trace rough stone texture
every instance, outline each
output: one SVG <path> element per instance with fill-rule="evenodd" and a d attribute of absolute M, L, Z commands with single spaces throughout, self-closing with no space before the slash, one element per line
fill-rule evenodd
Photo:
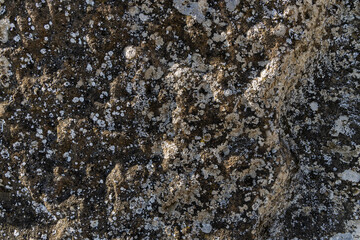
<path fill-rule="evenodd" d="M 358 0 L 235 0 L 215 1 L 161 0 L 157 1 L 141 0 L 0 0 L 0 239 L 360 239 L 360 169 L 359 20 L 360 4 Z"/>

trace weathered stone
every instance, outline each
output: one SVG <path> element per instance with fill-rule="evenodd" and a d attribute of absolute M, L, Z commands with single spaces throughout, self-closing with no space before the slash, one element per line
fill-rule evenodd
<path fill-rule="evenodd" d="M 81 1 L 59 0 L 36 0 L 0 1 L 0 239 L 360 239 L 360 175 L 359 18 L 360 4 L 358 0 L 236 0 L 214 1 L 207 0 L 139 1 L 91 0 Z"/>

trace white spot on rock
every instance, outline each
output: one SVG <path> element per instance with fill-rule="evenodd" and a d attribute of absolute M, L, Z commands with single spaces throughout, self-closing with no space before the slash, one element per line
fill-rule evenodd
<path fill-rule="evenodd" d="M 335 123 L 332 129 L 331 130 L 331 135 L 334 136 L 339 136 L 340 133 L 346 135 L 346 136 L 350 136 L 354 135 L 354 131 L 349 127 L 349 120 L 348 116 L 340 116 L 335 122 Z"/>
<path fill-rule="evenodd" d="M 149 17 L 146 15 L 142 13 L 140 14 L 139 15 L 140 20 L 144 22 L 149 20 Z"/>
<path fill-rule="evenodd" d="M 314 111 L 318 111 L 318 103 L 314 102 L 311 102 L 310 104 L 310 108 Z"/>
<path fill-rule="evenodd" d="M 339 233 L 334 236 L 329 239 L 331 240 L 354 240 L 354 239 L 351 233 Z"/>
<path fill-rule="evenodd" d="M 19 37 L 21 36 L 17 35 L 14 37 L 14 41 L 17 42 L 19 42 L 21 38 Z"/>
<path fill-rule="evenodd" d="M 92 220 L 94 221 L 90 221 L 90 225 L 92 228 L 96 228 L 98 225 L 98 220 Z"/>
<path fill-rule="evenodd" d="M 236 7 L 240 2 L 240 0 L 225 0 L 226 4 L 226 7 L 228 11 L 233 12 L 236 8 Z"/>
<path fill-rule="evenodd" d="M 174 7 L 181 13 L 185 15 L 193 17 L 194 19 L 200 23 L 204 22 L 205 18 L 204 12 L 205 13 L 208 7 L 207 1 L 205 0 L 200 0 L 197 2 L 189 2 L 185 0 L 174 0 L 173 3 Z"/>
<path fill-rule="evenodd" d="M 227 33 L 223 32 L 220 34 L 215 33 L 212 39 L 216 42 L 222 42 L 226 40 L 226 34 Z"/>
<path fill-rule="evenodd" d="M 274 33 L 275 35 L 281 37 L 279 36 L 284 36 L 286 33 L 287 28 L 286 27 L 284 24 L 280 24 L 276 26 L 274 30 Z"/>
<path fill-rule="evenodd" d="M 88 72 L 92 71 L 92 67 L 88 62 L 86 69 L 87 72 L 88 70 Z"/>
<path fill-rule="evenodd" d="M 206 223 L 204 225 L 203 223 L 201 230 L 205 233 L 210 233 L 212 229 L 212 226 L 210 224 Z"/>
<path fill-rule="evenodd" d="M 173 157 L 177 154 L 178 150 L 178 149 L 175 143 L 167 141 L 164 141 L 162 144 L 163 156 L 164 154 L 164 159 L 168 159 Z"/>
<path fill-rule="evenodd" d="M 127 59 L 133 59 L 136 55 L 136 48 L 133 46 L 127 46 L 124 50 L 124 54 Z"/>
<path fill-rule="evenodd" d="M 355 183 L 360 182 L 360 174 L 352 170 L 347 169 L 342 173 L 338 175 L 342 178 L 342 180 L 346 181 L 350 181 Z"/>
<path fill-rule="evenodd" d="M 92 0 L 86 0 L 86 3 L 89 5 L 93 6 L 94 5 L 94 1 Z"/>

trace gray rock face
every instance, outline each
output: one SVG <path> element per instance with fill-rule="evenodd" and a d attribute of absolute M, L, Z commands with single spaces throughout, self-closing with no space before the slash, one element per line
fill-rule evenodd
<path fill-rule="evenodd" d="M 90 0 L 82 1 L 58 0 L 0 0 L 0 239 L 360 239 L 360 176 L 359 17 L 360 5 L 358 0 L 301 0 L 151 1 Z"/>

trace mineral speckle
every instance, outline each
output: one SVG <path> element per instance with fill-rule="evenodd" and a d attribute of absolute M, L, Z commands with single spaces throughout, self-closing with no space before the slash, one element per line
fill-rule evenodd
<path fill-rule="evenodd" d="M 75 1 L 65 0 L 36 0 L 8 1 L 0 0 L 0 239 L 256 239 L 360 239 L 360 171 L 359 22 L 360 2 L 356 0 L 227 0 L 223 1 L 201 0 L 148 1 L 98 0 Z"/>

